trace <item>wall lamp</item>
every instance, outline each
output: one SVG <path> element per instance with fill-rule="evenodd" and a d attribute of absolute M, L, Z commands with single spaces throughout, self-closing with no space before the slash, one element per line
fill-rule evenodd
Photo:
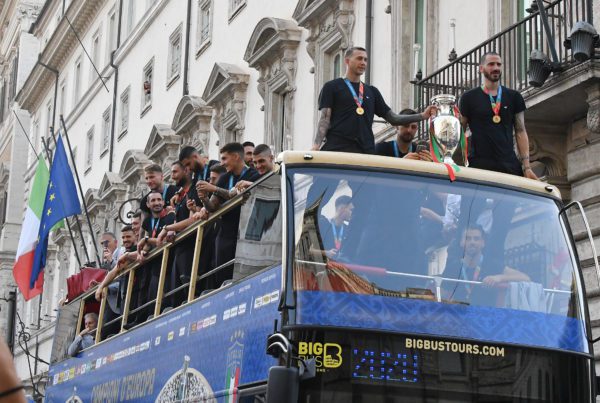
<path fill-rule="evenodd" d="M 593 25 L 584 21 L 578 21 L 572 28 L 570 35 L 564 42 L 565 47 L 572 50 L 572 54 L 574 59 L 579 62 L 584 62 L 591 58 L 594 51 L 594 48 L 600 46 L 599 36 Z"/>

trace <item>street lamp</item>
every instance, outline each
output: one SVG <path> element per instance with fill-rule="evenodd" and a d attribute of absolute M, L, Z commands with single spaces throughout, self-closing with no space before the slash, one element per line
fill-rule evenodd
<path fill-rule="evenodd" d="M 528 72 L 529 84 L 534 87 L 541 87 L 549 76 L 552 71 L 552 66 L 548 58 L 548 56 L 541 51 L 537 50 L 533 50 L 530 56 L 529 61 L 529 68 Z"/>
<path fill-rule="evenodd" d="M 585 21 L 578 21 L 572 28 L 570 35 L 564 42 L 564 46 L 568 49 L 572 49 L 573 58 L 579 62 L 587 61 L 593 53 L 595 47 L 599 45 L 599 36 L 593 25 Z"/>

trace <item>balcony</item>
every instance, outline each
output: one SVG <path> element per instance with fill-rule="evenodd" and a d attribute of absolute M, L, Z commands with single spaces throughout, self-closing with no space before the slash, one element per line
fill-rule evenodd
<path fill-rule="evenodd" d="M 572 50 L 565 47 L 564 42 L 570 35 L 574 25 L 579 21 L 593 22 L 593 0 L 556 0 L 545 3 L 551 37 L 547 35 L 539 10 L 531 10 L 531 14 L 462 55 L 455 60 L 424 78 L 416 77 L 415 106 L 422 109 L 428 104 L 433 96 L 440 94 L 453 94 L 458 98 L 467 90 L 481 85 L 481 76 L 479 72 L 479 61 L 482 55 L 491 51 L 499 53 L 502 57 L 504 66 L 502 84 L 521 92 L 527 104 L 526 123 L 531 144 L 532 159 L 537 161 L 537 168 L 547 180 L 559 186 L 566 197 L 570 197 L 570 176 L 566 171 L 568 151 L 580 144 L 587 144 L 589 133 L 582 121 L 586 118 L 590 105 L 595 102 L 600 110 L 600 89 L 594 82 L 600 74 L 600 60 L 596 60 L 598 52 L 588 61 L 581 63 L 573 58 Z M 540 50 L 552 60 L 550 43 L 554 44 L 557 70 L 539 87 L 533 87 L 528 79 L 531 51 Z M 600 133 L 600 116 L 596 125 Z M 572 132 L 574 128 L 579 134 Z"/>

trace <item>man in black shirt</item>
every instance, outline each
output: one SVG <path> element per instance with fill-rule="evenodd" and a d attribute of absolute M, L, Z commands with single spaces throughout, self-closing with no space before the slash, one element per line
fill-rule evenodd
<path fill-rule="evenodd" d="M 529 158 L 529 143 L 524 121 L 524 113 L 526 106 L 522 96 L 518 92 L 503 86 L 499 83 L 502 73 L 502 59 L 497 53 L 489 52 L 481 57 L 479 69 L 483 77 L 483 85 L 466 92 L 460 98 L 459 107 L 463 126 L 469 125 L 471 133 L 469 144 L 469 166 L 473 167 L 522 176 L 532 179 L 538 179 L 531 169 Z M 513 129 L 517 144 L 519 158 L 514 154 Z"/>
<path fill-rule="evenodd" d="M 177 190 L 176 187 L 164 183 L 164 180 L 162 168 L 157 164 L 151 164 L 144 168 L 145 181 L 150 191 L 155 191 L 160 192 L 166 208 L 169 207 L 169 203 L 171 199 L 175 194 Z M 141 198 L 140 203 L 140 209 L 142 212 L 142 223 L 151 213 L 148 204 L 148 193 Z M 142 239 L 143 235 L 143 231 L 140 230 L 139 239 Z"/>
<path fill-rule="evenodd" d="M 396 139 L 388 142 L 383 142 L 376 144 L 375 153 L 378 155 L 416 160 L 433 161 L 428 150 L 417 150 L 417 145 L 413 141 L 418 129 L 418 124 L 415 122 L 404 125 L 396 126 Z M 405 109 L 400 112 L 401 115 L 417 115 L 417 112 L 411 109 Z"/>
<path fill-rule="evenodd" d="M 218 161 L 212 160 L 206 161 L 204 157 L 192 146 L 184 146 L 179 153 L 179 160 L 181 163 L 192 175 L 190 193 L 187 198 L 190 200 L 194 200 L 197 205 L 200 205 L 200 200 L 196 191 L 196 183 L 199 181 L 209 181 L 210 177 L 210 168 L 214 165 L 218 163 Z"/>
<path fill-rule="evenodd" d="M 321 113 L 312 149 L 316 150 L 353 152 L 371 154 L 375 153 L 375 146 L 372 125 L 375 114 L 393 125 L 402 125 L 420 121 L 428 118 L 436 112 L 436 108 L 432 106 L 428 107 L 422 114 L 414 115 L 396 115 L 385 102 L 380 92 L 376 87 L 364 84 L 360 80 L 361 75 L 365 72 L 368 59 L 366 49 L 359 47 L 351 47 L 345 53 L 345 63 L 347 67 L 345 78 L 338 78 L 324 84 L 319 97 L 319 109 Z"/>
<path fill-rule="evenodd" d="M 227 172 L 219 178 L 216 188 L 205 182 L 198 182 L 196 188 L 206 211 L 210 213 L 216 211 L 223 204 L 236 194 L 234 188 L 237 183 L 242 180 L 253 182 L 259 178 L 258 172 L 253 168 L 246 166 L 244 160 L 244 147 L 239 143 L 229 143 L 221 148 L 221 162 Z M 221 217 L 221 224 L 215 239 L 215 263 L 217 267 L 234 259 L 241 208 L 238 206 Z M 219 287 L 223 281 L 233 278 L 233 265 L 228 266 L 215 275 L 214 286 Z M 208 200 L 208 192 L 214 192 Z"/>
<path fill-rule="evenodd" d="M 173 223 L 175 219 L 175 211 L 164 209 L 164 203 L 161 192 L 156 191 L 151 191 L 148 195 L 147 207 L 151 211 L 151 215 L 142 222 L 142 228 L 147 235 L 137 243 L 138 261 L 144 262 L 146 256 L 154 247 L 161 246 L 158 237 L 163 227 Z M 143 299 L 138 306 L 140 306 L 156 297 L 157 293 L 160 274 L 161 263 L 161 259 L 155 258 L 149 262 L 145 262 L 144 267 L 138 270 L 140 273 L 141 290 L 147 290 L 147 296 L 142 291 L 140 294 Z M 168 271 L 166 279 L 170 277 L 170 271 Z M 168 269 L 172 266 L 168 263 L 167 267 Z M 148 309 L 145 314 L 152 312 Z"/>
<path fill-rule="evenodd" d="M 329 258 L 336 258 L 340 252 L 348 234 L 348 223 L 352 218 L 352 214 L 354 207 L 351 196 L 341 195 L 335 201 L 335 216 L 330 221 L 321 214 L 319 221 L 319 228 L 324 251 Z"/>

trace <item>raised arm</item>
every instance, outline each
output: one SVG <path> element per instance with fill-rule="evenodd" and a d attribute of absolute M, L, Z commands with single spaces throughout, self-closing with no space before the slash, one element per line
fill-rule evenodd
<path fill-rule="evenodd" d="M 422 114 L 417 114 L 403 115 L 397 114 L 390 110 L 387 113 L 384 118 L 387 122 L 395 126 L 403 125 L 407 125 L 411 123 L 418 122 L 425 120 L 437 113 L 437 106 L 429 105 Z"/>
<path fill-rule="evenodd" d="M 319 150 L 324 140 L 330 125 L 331 115 L 331 108 L 324 108 L 319 112 L 321 112 L 312 148 L 315 151 Z"/>
<path fill-rule="evenodd" d="M 526 131 L 525 124 L 524 112 L 520 112 L 515 115 L 514 127 L 515 131 L 515 135 L 519 157 L 522 163 L 522 165 L 524 176 L 530 179 L 539 179 L 535 174 L 531 168 L 530 164 L 529 147 L 528 135 Z"/>

